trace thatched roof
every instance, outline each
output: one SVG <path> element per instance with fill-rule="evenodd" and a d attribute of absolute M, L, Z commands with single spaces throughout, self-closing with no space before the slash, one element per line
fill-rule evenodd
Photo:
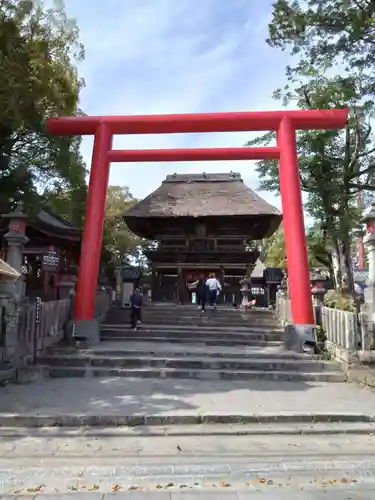
<path fill-rule="evenodd" d="M 159 188 L 133 207 L 125 215 L 125 219 L 134 218 L 195 217 L 252 216 L 273 215 L 281 218 L 280 212 L 245 185 L 239 173 L 228 173 L 206 174 L 178 174 L 168 175 Z"/>
<path fill-rule="evenodd" d="M 20 275 L 21 274 L 17 271 L 7 263 L 4 260 L 0 259 L 0 281 L 16 281 Z"/>

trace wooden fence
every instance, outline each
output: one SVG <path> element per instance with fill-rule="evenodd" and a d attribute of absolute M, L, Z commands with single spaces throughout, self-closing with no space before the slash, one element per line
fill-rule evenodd
<path fill-rule="evenodd" d="M 375 348 L 373 340 L 373 325 L 364 313 L 357 314 L 353 312 L 330 308 L 324 306 L 322 307 L 316 306 L 315 316 L 320 319 L 316 322 L 322 326 L 328 341 L 340 347 L 350 350 L 371 350 Z M 276 312 L 282 326 L 292 322 L 290 299 L 278 293 L 276 304 Z"/>

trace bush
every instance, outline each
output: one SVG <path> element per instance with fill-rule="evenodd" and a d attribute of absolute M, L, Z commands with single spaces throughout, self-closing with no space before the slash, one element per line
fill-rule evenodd
<path fill-rule="evenodd" d="M 335 309 L 339 309 L 341 310 L 355 312 L 356 308 L 355 299 L 350 295 L 340 293 L 335 290 L 331 290 L 326 293 L 324 300 L 324 306 Z"/>
<path fill-rule="evenodd" d="M 318 325 L 316 328 L 316 333 L 317 341 L 320 342 L 324 343 L 327 339 L 326 333 L 324 329 L 321 325 Z"/>

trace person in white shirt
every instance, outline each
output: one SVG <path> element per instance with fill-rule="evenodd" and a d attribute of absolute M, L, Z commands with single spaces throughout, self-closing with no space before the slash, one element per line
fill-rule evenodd
<path fill-rule="evenodd" d="M 208 294 L 209 302 L 210 306 L 215 309 L 216 308 L 217 300 L 219 294 L 222 289 L 222 287 L 220 283 L 216 278 L 215 274 L 211 273 L 208 280 L 206 282 L 206 286 L 208 290 Z"/>

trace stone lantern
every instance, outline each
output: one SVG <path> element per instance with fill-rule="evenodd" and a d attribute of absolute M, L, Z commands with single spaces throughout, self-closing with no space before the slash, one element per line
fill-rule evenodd
<path fill-rule="evenodd" d="M 241 287 L 240 291 L 242 295 L 242 298 L 241 307 L 245 308 L 245 309 L 249 307 L 250 303 L 249 302 L 249 297 L 251 294 L 251 279 L 249 275 L 246 275 L 240 282 Z"/>
<path fill-rule="evenodd" d="M 312 286 L 311 292 L 313 297 L 315 318 L 317 324 L 321 324 L 322 320 L 321 314 L 323 310 L 321 309 L 324 305 L 324 297 L 327 292 L 327 285 L 326 287 L 327 277 L 319 268 L 313 274 L 310 279 Z"/>
<path fill-rule="evenodd" d="M 326 286 L 327 276 L 323 274 L 323 272 L 319 269 L 317 269 L 311 278 L 312 289 L 311 290 L 314 299 L 319 306 L 323 304 L 324 297 L 327 291 Z"/>
<path fill-rule="evenodd" d="M 283 271 L 282 279 L 278 288 L 278 293 L 279 293 L 287 298 L 289 298 L 289 294 L 288 277 L 288 272 L 286 267 Z"/>
<path fill-rule="evenodd" d="M 18 202 L 14 212 L 2 216 L 3 219 L 8 219 L 9 221 L 8 231 L 4 236 L 8 244 L 7 258 L 6 262 L 17 271 L 20 273 L 22 272 L 23 256 L 24 245 L 29 241 L 26 235 L 27 215 L 23 213 L 23 202 Z"/>
<path fill-rule="evenodd" d="M 21 275 L 13 285 L 14 297 L 17 301 L 21 301 L 25 294 L 25 285 L 24 278 L 22 275 L 22 267 L 24 260 L 24 256 L 23 252 L 26 244 L 29 240 L 26 234 L 26 229 L 28 216 L 23 211 L 23 203 L 19 200 L 14 211 L 2 216 L 2 219 L 9 220 L 8 231 L 4 236 L 8 245 L 6 262 Z"/>

